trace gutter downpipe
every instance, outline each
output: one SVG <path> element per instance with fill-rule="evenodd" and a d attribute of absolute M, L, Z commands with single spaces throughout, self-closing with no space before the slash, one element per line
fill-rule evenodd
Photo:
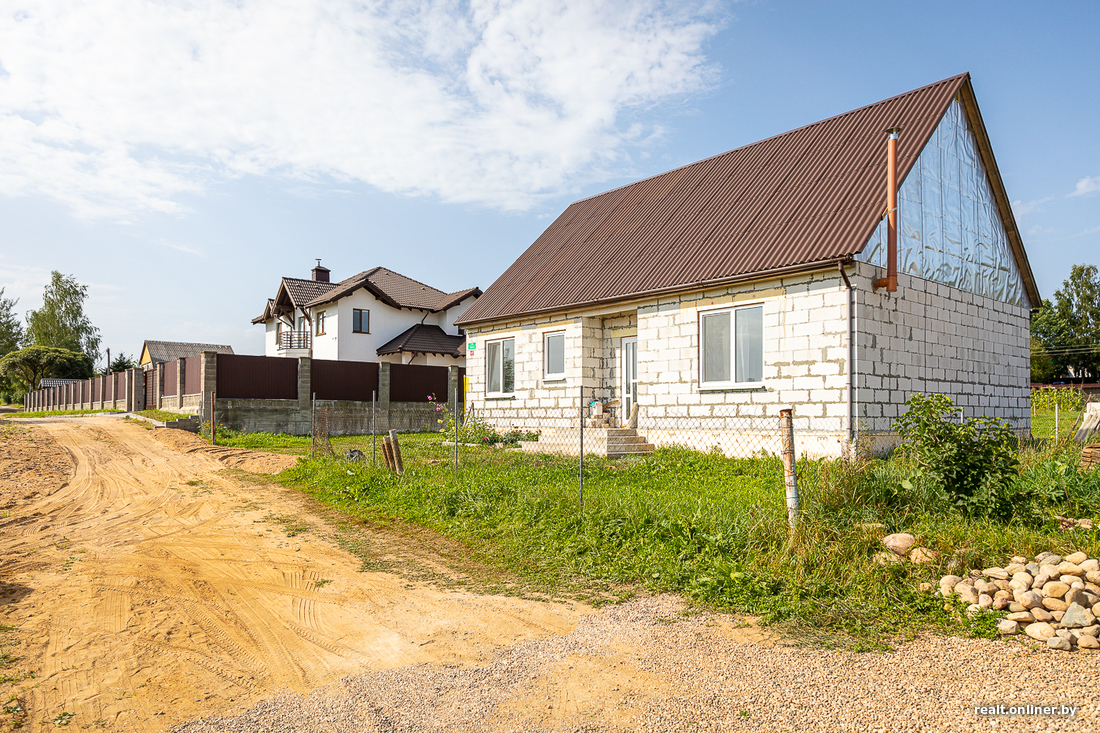
<path fill-rule="evenodd" d="M 887 195 L 887 206 L 886 215 L 888 220 L 887 229 L 888 244 L 887 259 L 887 277 L 875 280 L 873 288 L 885 287 L 888 292 L 895 292 L 897 287 L 897 148 L 900 128 L 895 127 L 888 129 Z"/>
<path fill-rule="evenodd" d="M 847 377 L 847 383 L 846 387 L 848 432 L 850 445 L 854 443 L 856 438 L 854 407 L 855 353 L 854 330 L 854 287 L 845 270 L 845 262 L 839 260 L 837 264 L 839 273 L 843 280 L 848 292 L 847 325 L 848 340 Z"/>

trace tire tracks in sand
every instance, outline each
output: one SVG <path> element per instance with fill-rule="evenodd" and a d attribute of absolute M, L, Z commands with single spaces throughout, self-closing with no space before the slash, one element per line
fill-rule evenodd
<path fill-rule="evenodd" d="M 435 589 L 390 573 L 358 572 L 360 560 L 307 533 L 289 539 L 262 522 L 266 515 L 301 515 L 300 498 L 282 487 L 245 485 L 226 474 L 216 455 L 199 450 L 181 452 L 154 440 L 147 430 L 112 417 L 35 421 L 73 458 L 73 475 L 0 521 L 0 579 L 31 590 L 22 600 L 4 607 L 5 623 L 19 627 L 21 665 L 37 671 L 36 678 L 4 686 L 6 693 L 20 695 L 32 726 L 68 711 L 74 725 L 154 732 L 200 716 L 231 714 L 281 690 L 305 692 L 352 673 L 393 668 L 423 662 L 474 665 L 510 643 L 570 632 L 584 611 L 561 605 Z"/>

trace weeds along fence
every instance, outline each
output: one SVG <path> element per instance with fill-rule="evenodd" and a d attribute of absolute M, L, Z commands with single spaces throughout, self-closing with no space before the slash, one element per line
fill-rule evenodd
<path fill-rule="evenodd" d="M 494 419 L 473 409 L 463 410 L 459 400 L 432 400 L 435 423 L 455 469 L 499 463 L 503 453 L 576 459 L 578 498 L 584 502 L 585 461 L 633 462 L 664 448 L 717 454 L 729 458 L 781 457 L 785 468 L 789 520 L 797 522 L 798 504 L 796 462 L 799 458 L 835 457 L 844 454 L 850 441 L 842 418 L 815 416 L 786 409 L 746 414 L 744 406 L 729 405 L 687 406 L 648 415 L 645 408 L 601 401 L 598 390 L 577 388 L 571 408 L 513 413 L 510 420 Z M 312 416 L 312 455 L 365 461 L 401 473 L 401 436 L 394 431 L 369 429 L 359 447 L 341 456 L 332 448 L 332 423 L 340 418 L 330 406 L 317 401 Z"/>

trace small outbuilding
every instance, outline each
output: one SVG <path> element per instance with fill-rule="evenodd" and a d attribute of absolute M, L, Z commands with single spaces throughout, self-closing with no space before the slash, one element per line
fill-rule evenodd
<path fill-rule="evenodd" d="M 182 358 L 187 358 L 199 355 L 205 351 L 227 354 L 234 354 L 233 348 L 228 345 L 209 344 L 184 342 L 156 341 L 146 340 L 143 345 L 139 362 L 139 366 L 145 370 L 149 370 L 164 362 L 170 362 Z"/>

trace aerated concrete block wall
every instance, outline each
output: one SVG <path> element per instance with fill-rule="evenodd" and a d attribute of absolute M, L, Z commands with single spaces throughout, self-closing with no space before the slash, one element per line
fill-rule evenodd
<path fill-rule="evenodd" d="M 1005 419 L 1020 429 L 1030 429 L 1030 314 L 1028 309 L 899 273 L 897 292 L 875 291 L 871 284 L 884 270 L 860 262 L 854 279 L 857 289 L 857 414 L 861 430 L 882 435 L 892 435 L 892 424 L 905 410 L 905 401 L 912 393 L 941 394 L 951 397 L 967 416 L 983 415 Z"/>
<path fill-rule="evenodd" d="M 478 416 L 502 427 L 514 426 L 531 427 L 575 427 L 578 421 L 582 375 L 586 386 L 594 387 L 598 367 L 591 357 L 579 358 L 583 350 L 598 349 L 598 336 L 592 319 L 560 315 L 555 317 L 537 318 L 489 330 L 467 329 L 467 342 L 475 343 L 475 349 L 467 349 L 468 400 Z M 515 390 L 512 396 L 496 397 L 486 395 L 486 363 L 487 341 L 503 338 L 515 338 Z M 566 361 L 565 379 L 545 379 L 543 371 L 543 338 L 546 333 L 564 332 Z"/>
<path fill-rule="evenodd" d="M 467 329 L 468 340 L 477 344 L 467 355 L 470 403 L 478 414 L 498 426 L 575 427 L 578 421 L 579 388 L 583 383 L 587 399 L 619 400 L 620 394 L 622 338 L 638 337 L 639 402 L 642 425 L 648 420 L 675 421 L 682 428 L 716 428 L 718 416 L 733 430 L 740 417 L 776 416 L 781 407 L 794 407 L 797 429 L 844 433 L 847 425 L 847 290 L 838 273 L 828 272 L 746 284 L 636 303 L 629 308 L 613 306 L 576 315 L 547 316 L 500 326 Z M 723 390 L 699 390 L 699 313 L 708 309 L 755 303 L 764 305 L 765 384 L 762 388 Z M 515 393 L 504 398 L 486 395 L 486 342 L 502 338 L 516 339 Z M 548 382 L 543 375 L 543 335 L 557 330 L 566 333 L 566 379 Z"/>
<path fill-rule="evenodd" d="M 734 431 L 747 418 L 777 417 L 781 408 L 793 408 L 796 430 L 844 431 L 847 405 L 847 290 L 838 274 L 831 272 L 750 283 L 663 299 L 638 308 L 639 378 L 639 403 L 642 420 L 681 421 L 686 426 L 715 427 Z M 764 386 L 714 390 L 700 386 L 699 320 L 706 311 L 730 306 L 761 304 L 763 308 Z"/>

